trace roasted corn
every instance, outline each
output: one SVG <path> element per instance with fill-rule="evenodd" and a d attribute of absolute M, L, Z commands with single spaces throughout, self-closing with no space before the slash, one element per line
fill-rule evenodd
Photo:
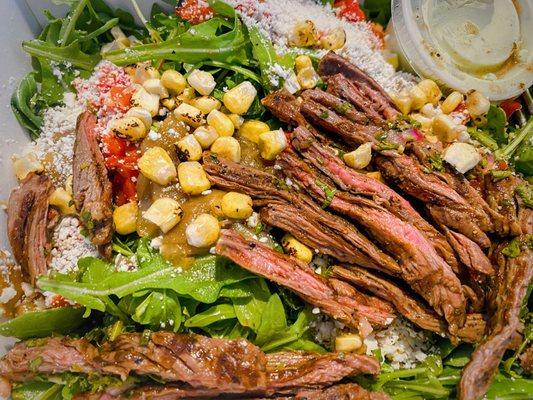
<path fill-rule="evenodd" d="M 238 219 L 245 219 L 251 216 L 253 212 L 253 208 L 252 207 L 253 203 L 251 197 L 245 194 L 234 192 L 228 192 L 222 197 L 221 204 L 222 211 L 225 216 L 229 218 Z"/>
<path fill-rule="evenodd" d="M 174 164 L 168 153 L 161 147 L 156 146 L 148 149 L 145 152 L 138 161 L 139 170 L 147 178 L 163 186 L 169 184 L 172 180 L 176 178 L 177 172 Z"/>
<path fill-rule="evenodd" d="M 183 211 L 180 205 L 176 200 L 169 198 L 159 198 L 143 214 L 143 218 L 157 225 L 163 233 L 167 232 L 179 223 L 183 215 Z"/>
<path fill-rule="evenodd" d="M 211 185 L 201 164 L 197 161 L 186 161 L 188 162 L 183 162 L 178 165 L 178 177 L 181 188 L 186 194 L 194 195 L 198 195 L 206 190 L 210 189 Z"/>
<path fill-rule="evenodd" d="M 130 234 L 136 231 L 138 211 L 138 206 L 136 202 L 130 202 L 115 208 L 113 212 L 113 220 L 116 232 L 122 235 Z"/>

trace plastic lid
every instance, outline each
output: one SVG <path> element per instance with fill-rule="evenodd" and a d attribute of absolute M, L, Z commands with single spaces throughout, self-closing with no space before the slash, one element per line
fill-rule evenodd
<path fill-rule="evenodd" d="M 514 0 L 392 0 L 392 21 L 396 42 L 403 56 L 415 72 L 422 76 L 433 79 L 445 86 L 464 92 L 475 89 L 481 92 L 490 99 L 496 101 L 511 98 L 519 94 L 533 84 L 533 2 Z"/>

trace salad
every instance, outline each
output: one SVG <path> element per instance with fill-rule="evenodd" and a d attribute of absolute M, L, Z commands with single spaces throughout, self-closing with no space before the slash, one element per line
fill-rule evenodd
<path fill-rule="evenodd" d="M 3 316 L 0 335 L 19 339 L 0 360 L 0 397 L 17 400 L 50 399 L 449 399 L 529 399 L 533 392 L 533 317 L 530 298 L 533 269 L 533 104 L 530 93 L 496 104 L 477 91 L 461 93 L 398 69 L 398 58 L 383 40 L 391 9 L 389 1 L 316 2 L 312 0 L 187 0 L 152 6 L 150 15 L 143 15 L 136 1 L 132 0 L 134 15 L 98 0 L 73 0 L 65 17 L 45 12 L 48 22 L 38 38 L 21 43 L 34 68 L 17 85 L 11 100 L 12 111 L 33 140 L 24 152 L 13 156 L 13 170 L 19 181 L 7 202 L 9 249 L 1 250 L 0 305 Z"/>

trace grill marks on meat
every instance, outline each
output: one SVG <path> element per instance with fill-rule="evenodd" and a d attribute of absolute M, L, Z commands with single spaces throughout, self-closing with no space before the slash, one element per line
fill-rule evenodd
<path fill-rule="evenodd" d="M 73 187 L 75 206 L 89 231 L 91 241 L 96 245 L 104 245 L 110 242 L 113 234 L 112 211 L 112 186 L 107 174 L 107 170 L 104 163 L 104 159 L 99 147 L 96 130 L 96 116 L 88 111 L 79 116 L 77 123 L 73 162 Z"/>
<path fill-rule="evenodd" d="M 279 393 L 297 393 L 300 387 L 319 388 L 332 385 L 346 377 L 358 374 L 378 374 L 380 364 L 372 357 L 353 354 L 325 354 L 294 352 L 277 353 L 266 355 L 257 347 L 243 339 L 215 339 L 192 334 L 177 334 L 169 332 L 155 332 L 147 344 L 141 344 L 141 334 L 134 333 L 120 335 L 114 342 L 106 342 L 98 349 L 84 339 L 60 338 L 50 338 L 40 346 L 29 346 L 23 342 L 18 343 L 0 362 L 0 374 L 14 381 L 26 381 L 38 374 L 53 374 L 67 372 L 97 373 L 107 375 L 119 375 L 123 380 L 132 374 L 143 375 L 151 374 L 173 384 L 162 387 L 146 387 L 138 389 L 136 393 L 147 398 L 210 398 L 226 394 L 250 396 L 265 395 L 269 396 Z M 37 367 L 31 368 L 32 361 L 38 359 L 43 360 Z"/>
<path fill-rule="evenodd" d="M 204 158 L 204 167 L 208 174 L 211 182 L 222 189 L 245 193 L 253 197 L 256 205 L 267 204 L 261 211 L 261 218 L 266 222 L 289 232 L 299 240 L 313 248 L 347 263 L 354 263 L 369 268 L 381 270 L 393 275 L 399 275 L 400 267 L 391 257 L 381 251 L 352 225 L 343 219 L 324 210 L 304 194 L 284 189 L 283 182 L 273 175 L 220 158 L 215 159 L 208 154 Z"/>
<path fill-rule="evenodd" d="M 449 242 L 455 250 L 461 261 L 470 271 L 474 271 L 481 274 L 490 276 L 494 275 L 495 272 L 490 261 L 477 244 L 476 244 L 468 238 L 460 233 L 454 232 L 445 228 L 446 235 Z"/>
<path fill-rule="evenodd" d="M 306 264 L 293 257 L 278 253 L 259 242 L 254 240 L 247 240 L 237 233 L 230 230 L 223 230 L 215 248 L 217 254 L 227 257 L 243 268 L 262 276 L 290 289 L 311 304 L 319 308 L 325 313 L 349 326 L 357 328 L 364 337 L 372 330 L 368 322 L 381 327 L 388 325 L 394 319 L 394 315 L 372 307 L 361 304 L 352 298 L 337 293 L 324 277 L 317 274 Z"/>
<path fill-rule="evenodd" d="M 355 109 L 352 103 L 341 99 L 338 97 L 330 93 L 315 89 L 303 91 L 301 97 L 304 99 L 308 99 L 317 102 L 330 109 L 334 109 L 340 114 L 345 116 L 346 118 L 355 123 L 365 125 L 369 124 L 370 120 L 368 116 L 364 113 Z"/>
<path fill-rule="evenodd" d="M 509 347 L 520 324 L 519 316 L 521 305 L 527 290 L 527 286 L 533 277 L 533 251 L 525 247 L 517 258 L 507 258 L 501 253 L 502 245 L 496 249 L 497 264 L 499 268 L 498 272 L 495 304 L 496 308 L 492 321 L 492 329 L 488 338 L 476 348 L 467 366 L 463 369 L 462 376 L 458 389 L 458 400 L 479 400 L 487 390 L 495 374 L 505 351 Z"/>
<path fill-rule="evenodd" d="M 465 301 L 460 282 L 453 272 L 450 266 L 438 255 L 433 247 L 418 230 L 393 215 L 370 200 L 344 192 L 337 191 L 331 200 L 330 209 L 352 219 L 367 229 L 372 236 L 396 256 L 402 269 L 401 275 L 403 279 L 433 307 L 439 315 L 444 315 L 450 325 L 449 330 L 453 334 L 463 325 L 465 316 Z M 323 201 L 327 198 L 326 187 L 317 184 L 317 178 L 304 162 L 300 160 L 291 152 L 284 152 L 277 158 L 285 173 L 294 181 L 298 182 L 314 197 Z"/>
<path fill-rule="evenodd" d="M 47 273 L 47 264 L 45 252 L 47 248 L 47 217 L 49 205 L 49 195 L 52 189 L 52 182 L 47 176 L 31 173 L 20 183 L 19 187 L 13 190 L 9 198 L 7 209 L 7 231 L 9 240 L 15 259 L 21 266 L 23 274 L 34 285 L 38 276 Z"/>
<path fill-rule="evenodd" d="M 487 201 L 490 208 L 503 217 L 495 221 L 495 225 L 496 231 L 502 235 L 510 235 L 514 236 L 522 234 L 522 228 L 519 219 L 517 205 L 515 201 L 515 188 L 524 181 L 515 176 L 510 176 L 505 179 L 495 182 L 489 174 L 486 175 L 484 184 Z"/>

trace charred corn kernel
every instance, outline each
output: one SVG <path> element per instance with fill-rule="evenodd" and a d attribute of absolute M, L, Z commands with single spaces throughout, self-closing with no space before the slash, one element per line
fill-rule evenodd
<path fill-rule="evenodd" d="M 19 180 L 23 180 L 29 173 L 33 172 L 40 173 L 45 169 L 34 153 L 29 153 L 22 156 L 14 156 L 12 159 L 12 164 L 14 172 L 16 176 Z"/>
<path fill-rule="evenodd" d="M 291 235 L 287 233 L 282 237 L 281 242 L 282 246 L 286 253 L 306 263 L 310 263 L 313 257 L 313 251 L 308 247 L 299 241 Z"/>
<path fill-rule="evenodd" d="M 241 116 L 237 114 L 232 113 L 227 115 L 229 117 L 232 122 L 235 128 L 235 129 L 239 129 L 243 124 L 244 122 L 244 118 Z"/>
<path fill-rule="evenodd" d="M 428 101 L 427 97 L 425 93 L 421 88 L 417 86 L 413 86 L 409 91 L 409 96 L 411 99 L 411 109 L 416 110 L 420 109 L 423 105 L 425 105 Z"/>
<path fill-rule="evenodd" d="M 303 69 L 308 67 L 312 67 L 312 61 L 310 57 L 306 55 L 300 55 L 296 57 L 295 62 L 295 67 L 297 72 Z"/>
<path fill-rule="evenodd" d="M 143 218 L 157 225 L 163 233 L 165 233 L 172 229 L 181 219 L 183 215 L 183 211 L 180 205 L 176 200 L 169 198 L 159 198 L 143 213 Z"/>
<path fill-rule="evenodd" d="M 177 175 L 175 166 L 167 151 L 160 147 L 156 146 L 146 150 L 146 151 L 138 161 L 138 166 L 141 173 L 149 179 L 163 186 L 169 184 Z"/>
<path fill-rule="evenodd" d="M 63 188 L 57 188 L 50 194 L 49 199 L 49 204 L 58 208 L 63 215 L 72 214 L 76 213 L 72 196 L 68 191 Z"/>
<path fill-rule="evenodd" d="M 293 94 L 300 90 L 301 89 L 297 76 L 294 72 L 291 72 L 288 77 L 287 76 L 284 82 L 283 87 L 283 88 L 289 92 L 289 93 Z"/>
<path fill-rule="evenodd" d="M 214 110 L 219 110 L 221 107 L 221 102 L 215 98 L 211 96 L 200 96 L 202 97 L 197 97 L 191 100 L 189 104 L 199 109 L 202 113 L 207 114 Z"/>
<path fill-rule="evenodd" d="M 481 160 L 481 157 L 475 147 L 467 143 L 456 142 L 450 145 L 444 152 L 443 159 L 450 164 L 455 167 L 457 171 L 464 174 L 465 173 L 476 166 Z"/>
<path fill-rule="evenodd" d="M 122 235 L 126 235 L 132 233 L 136 231 L 138 211 L 138 206 L 136 202 L 130 202 L 115 208 L 113 212 L 113 220 L 116 232 Z"/>
<path fill-rule="evenodd" d="M 170 97 L 161 100 L 161 104 L 169 110 L 172 111 L 176 108 L 176 99 L 172 97 Z"/>
<path fill-rule="evenodd" d="M 351 152 L 344 154 L 343 158 L 346 164 L 351 167 L 355 169 L 362 169 L 366 167 L 370 163 L 372 155 L 372 144 L 369 142 L 361 145 L 355 150 Z"/>
<path fill-rule="evenodd" d="M 141 120 L 143 123 L 147 131 L 151 128 L 152 122 L 152 117 L 149 111 L 140 107 L 131 107 L 124 116 L 131 117 L 135 117 Z"/>
<path fill-rule="evenodd" d="M 249 120 L 244 122 L 238 132 L 240 136 L 241 136 L 252 142 L 257 144 L 259 141 L 259 136 L 263 133 L 270 131 L 270 127 L 265 123 L 261 121 L 257 120 Z"/>
<path fill-rule="evenodd" d="M 297 74 L 297 79 L 299 84 L 302 89 L 311 89 L 315 87 L 319 81 L 319 77 L 313 67 L 307 67 L 300 70 Z"/>
<path fill-rule="evenodd" d="M 455 110 L 461 103 L 463 100 L 463 96 L 460 92 L 456 91 L 454 91 L 448 95 L 441 105 L 441 109 L 443 113 L 448 114 Z"/>
<path fill-rule="evenodd" d="M 465 104 L 468 111 L 471 116 L 474 117 L 485 115 L 489 110 L 490 106 L 490 102 L 484 95 L 479 92 L 474 90 L 467 94 Z"/>
<path fill-rule="evenodd" d="M 217 154 L 219 157 L 228 159 L 234 162 L 239 163 L 241 159 L 241 148 L 239 142 L 235 138 L 227 136 L 228 137 L 220 137 L 215 140 L 211 147 L 212 152 Z"/>
<path fill-rule="evenodd" d="M 274 160 L 280 152 L 281 153 L 287 146 L 287 142 L 286 137 L 282 129 L 277 130 L 265 132 L 259 135 L 258 145 L 260 152 L 261 157 L 266 160 Z"/>
<path fill-rule="evenodd" d="M 142 108 L 148 111 L 152 117 L 158 116 L 159 108 L 159 96 L 149 93 L 141 85 L 137 90 L 132 96 L 131 101 L 132 106 Z"/>
<path fill-rule="evenodd" d="M 346 34 L 344 28 L 340 27 L 336 27 L 328 30 L 320 39 L 320 47 L 329 50 L 336 50 L 341 48 L 345 45 L 346 41 Z"/>
<path fill-rule="evenodd" d="M 400 94 L 391 96 L 394 103 L 401 113 L 405 115 L 409 114 L 410 110 L 411 110 L 412 100 L 408 93 L 404 91 L 403 90 Z"/>
<path fill-rule="evenodd" d="M 193 88 L 189 86 L 187 86 L 182 92 L 181 94 L 176 97 L 177 100 L 183 102 L 188 102 L 192 100 L 195 96 L 195 92 Z"/>
<path fill-rule="evenodd" d="M 218 110 L 214 109 L 209 114 L 207 117 L 207 121 L 208 125 L 213 127 L 221 137 L 228 136 L 232 136 L 235 128 L 230 118 L 226 115 Z"/>
<path fill-rule="evenodd" d="M 335 338 L 335 352 L 355 352 L 363 346 L 363 342 L 361 338 L 358 334 L 341 334 Z"/>
<path fill-rule="evenodd" d="M 384 182 L 383 178 L 382 177 L 381 172 L 377 171 L 372 171 L 374 172 L 370 172 L 366 173 L 366 176 L 371 177 L 369 178 L 375 179 L 379 181 Z"/>
<path fill-rule="evenodd" d="M 445 114 L 441 114 L 433 119 L 432 131 L 435 136 L 440 140 L 445 143 L 449 143 L 457 139 L 459 135 L 459 131 L 457 129 L 457 125 L 452 118 Z"/>
<path fill-rule="evenodd" d="M 136 71 L 134 77 L 134 82 L 141 84 L 145 81 L 149 79 L 159 79 L 160 75 L 159 71 L 155 68 L 148 62 L 146 62 L 137 64 Z"/>
<path fill-rule="evenodd" d="M 191 87 L 193 87 L 196 91 L 202 95 L 208 95 L 212 92 L 216 85 L 213 75 L 208 72 L 196 69 L 191 72 L 188 77 L 187 81 Z"/>
<path fill-rule="evenodd" d="M 160 79 L 153 78 L 145 81 L 142 84 L 146 91 L 152 94 L 159 96 L 160 100 L 162 98 L 168 98 L 169 96 L 168 90 L 163 86 Z"/>
<path fill-rule="evenodd" d="M 119 26 L 114 26 L 110 31 L 111 34 L 116 41 L 121 43 L 125 46 L 128 47 L 130 46 L 130 42 L 128 38 Z"/>
<path fill-rule="evenodd" d="M 424 131 L 431 131 L 433 122 L 433 120 L 423 115 L 418 113 L 415 113 L 410 115 L 411 118 L 416 121 L 420 123 L 420 128 Z"/>
<path fill-rule="evenodd" d="M 204 114 L 197 108 L 186 103 L 182 103 L 174 110 L 174 114 L 179 120 L 184 122 L 194 127 L 197 127 L 205 123 Z"/>
<path fill-rule="evenodd" d="M 170 69 L 163 72 L 161 76 L 161 82 L 164 87 L 171 92 L 176 95 L 181 94 L 187 85 L 187 81 L 183 75 L 174 69 Z"/>
<path fill-rule="evenodd" d="M 438 101 L 442 98 L 442 93 L 439 87 L 436 82 L 430 79 L 425 79 L 418 83 L 417 85 L 425 94 L 428 102 L 434 105 L 438 104 Z"/>
<path fill-rule="evenodd" d="M 185 231 L 186 237 L 188 244 L 194 247 L 207 247 L 213 245 L 218 239 L 220 232 L 220 226 L 217 218 L 209 214 L 201 214 L 190 222 Z"/>
<path fill-rule="evenodd" d="M 234 192 L 228 192 L 222 197 L 221 204 L 221 208 L 224 215 L 229 218 L 238 219 L 245 219 L 251 216 L 253 212 L 253 208 L 252 207 L 253 203 L 251 197 L 245 194 Z"/>
<path fill-rule="evenodd" d="M 202 148 L 200 144 L 194 135 L 187 135 L 176 143 L 176 150 L 178 157 L 180 161 L 197 161 L 201 159 L 202 155 Z"/>
<path fill-rule="evenodd" d="M 143 121 L 136 117 L 130 116 L 126 116 L 121 118 L 114 121 L 112 125 L 112 130 L 117 136 L 128 139 L 134 141 L 138 141 L 143 139 L 147 134 L 147 130 L 145 125 Z"/>
<path fill-rule="evenodd" d="M 223 98 L 223 102 L 225 107 L 232 113 L 241 115 L 246 113 L 252 104 L 257 94 L 257 90 L 250 81 L 245 81 L 224 93 Z"/>
<path fill-rule="evenodd" d="M 199 195 L 204 191 L 209 189 L 211 185 L 201 164 L 196 161 L 186 161 L 188 162 L 183 162 L 178 165 L 178 177 L 181 188 L 185 193 L 193 195 Z"/>
<path fill-rule="evenodd" d="M 318 33 L 314 24 L 311 20 L 297 22 L 289 34 L 288 38 L 288 42 L 290 46 L 301 47 L 310 47 L 315 46 L 318 42 Z"/>
<path fill-rule="evenodd" d="M 196 129 L 193 134 L 196 139 L 202 148 L 203 149 L 208 149 L 219 136 L 216 130 L 212 127 L 208 125 L 204 125 L 206 126 L 201 126 Z"/>

